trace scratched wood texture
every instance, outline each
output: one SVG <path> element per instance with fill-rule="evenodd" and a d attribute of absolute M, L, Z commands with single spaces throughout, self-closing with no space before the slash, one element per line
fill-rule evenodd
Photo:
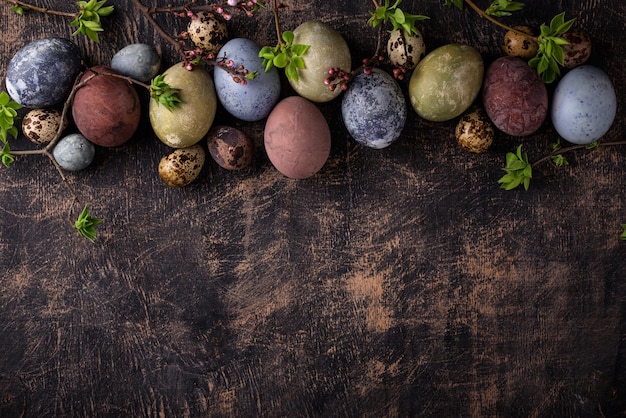
<path fill-rule="evenodd" d="M 253 138 L 258 147 L 255 166 L 234 174 L 209 163 L 199 180 L 185 189 L 166 189 L 156 174 L 157 163 L 167 149 L 154 136 L 145 117 L 134 139 L 117 149 L 98 149 L 94 165 L 68 178 L 96 216 L 106 219 L 93 246 L 76 235 L 67 219 L 71 196 L 46 158 L 20 158 L 11 169 L 0 169 L 0 417 L 307 417 L 618 417 L 626 414 L 626 244 L 618 239 L 625 221 L 625 147 L 570 154 L 570 166 L 563 169 L 540 166 L 529 191 L 503 191 L 497 187 L 505 154 L 522 142 L 533 160 L 545 154 L 556 135 L 548 122 L 535 136 L 521 139 L 499 134 L 489 153 L 468 155 L 454 143 L 454 122 L 429 123 L 411 113 L 401 140 L 385 150 L 369 150 L 354 143 L 341 122 L 339 101 L 320 106 L 332 129 L 332 155 L 323 170 L 311 179 L 295 181 L 284 178 L 271 166 L 262 149 L 263 123 L 241 123 L 220 112 L 217 120 L 240 128 Z M 624 139 L 626 88 L 626 5 L 620 0 L 573 0 L 548 2 L 534 1 L 507 23 L 538 25 L 564 10 L 594 39 L 592 62 L 612 76 L 620 101 L 617 119 L 606 140 Z M 502 31 L 471 12 L 445 8 L 440 0 L 404 1 L 405 10 L 432 17 L 420 24 L 429 50 L 449 42 L 463 42 L 477 47 L 487 62 L 499 56 Z M 318 19 L 333 24 L 349 42 L 355 62 L 373 52 L 376 34 L 365 25 L 372 3 L 287 0 L 281 14 L 284 29 L 292 29 L 305 20 Z M 127 0 L 112 0 L 117 9 L 98 45 L 76 38 L 88 64 L 107 64 L 118 49 L 134 41 L 157 44 L 168 66 L 179 59 Z M 72 30 L 66 18 L 36 15 L 18 17 L 0 3 L 0 78 L 4 79 L 9 58 L 28 41 L 51 35 L 69 37 Z M 263 12 L 254 20 L 238 17 L 229 22 L 230 35 L 250 37 L 260 44 L 275 44 L 271 13 Z M 69 10 L 71 2 L 42 0 L 37 4 Z M 175 18 L 158 18 L 172 32 L 183 28 Z"/>

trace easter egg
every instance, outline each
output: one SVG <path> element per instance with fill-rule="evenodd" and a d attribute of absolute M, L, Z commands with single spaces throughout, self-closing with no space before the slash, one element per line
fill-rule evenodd
<path fill-rule="evenodd" d="M 274 167 L 285 176 L 296 179 L 302 179 L 310 177 L 317 173 L 325 164 L 330 153 L 331 143 L 330 129 L 322 113 L 314 104 L 300 96 L 292 96 L 284 99 L 277 104 L 267 119 L 264 132 L 264 144 L 267 155 Z"/>
<path fill-rule="evenodd" d="M 76 133 L 67 136 L 60 139 L 58 143 L 54 146 L 52 154 L 55 160 L 61 168 L 70 171 L 78 171 L 86 168 L 93 162 L 95 155 L 95 146 L 81 134 Z"/>
<path fill-rule="evenodd" d="M 574 144 L 586 144 L 596 141 L 606 134 L 612 125 L 616 116 L 617 106 L 616 91 L 608 75 L 599 68 L 589 65 L 582 65 L 568 72 L 559 82 L 554 92 L 551 113 L 551 119 L 554 127 L 562 138 Z"/>
<path fill-rule="evenodd" d="M 372 148 L 379 149 L 389 146 L 399 138 L 407 118 L 407 109 L 402 90 L 394 78 L 382 70 L 375 68 L 370 74 L 362 73 L 356 76 L 352 81 L 342 100 L 342 115 L 345 126 L 352 137 L 361 144 Z"/>
<path fill-rule="evenodd" d="M 484 108 L 495 127 L 505 133 L 515 136 L 527 136 L 537 131 L 542 125 L 547 116 L 548 108 L 548 95 L 545 85 L 536 71 L 528 65 L 526 61 L 521 58 L 507 56 L 496 59 L 489 67 L 486 73 L 482 92 Z"/>
<path fill-rule="evenodd" d="M 335 98 L 341 93 L 341 89 L 330 90 L 324 82 L 328 77 L 328 71 L 332 68 L 338 68 L 347 72 L 351 71 L 351 54 L 348 46 L 341 33 L 329 24 L 317 21 L 307 21 L 298 26 L 294 31 L 293 45 L 309 45 L 308 49 L 302 57 L 305 63 L 305 68 L 297 69 L 298 80 L 289 79 L 289 83 L 297 94 L 311 101 L 319 103 L 327 102 Z"/>
<path fill-rule="evenodd" d="M 27 108 L 45 108 L 62 102 L 66 100 L 81 69 L 81 53 L 77 46 L 69 40 L 61 38 L 44 38 L 30 43 L 23 47 L 13 56 L 7 68 L 6 79 L 6 87 L 8 93 L 14 101 Z"/>
<path fill-rule="evenodd" d="M 92 68 L 81 77 L 81 82 L 87 83 L 76 91 L 72 105 L 72 116 L 76 126 L 82 135 L 95 144 L 106 147 L 113 147 L 121 145 L 128 141 L 133 135 L 139 124 L 141 116 L 141 107 L 138 95 L 133 85 L 124 79 L 106 74 L 119 74 L 109 67 L 97 66 Z"/>
<path fill-rule="evenodd" d="M 427 54 L 419 63 L 411 76 L 409 84 L 409 94 L 412 107 L 423 119 L 437 122 L 450 120 L 460 115 L 470 107 L 480 92 L 484 73 L 484 65 L 480 53 L 474 48 L 466 45 L 456 44 L 449 44 L 440 47 Z"/>
<path fill-rule="evenodd" d="M 127 46 L 118 51 L 113 57 L 111 63 L 111 67 L 120 73 L 142 82 L 147 82 L 157 75 L 159 71 L 161 63 L 161 58 L 159 54 L 153 46 L 141 43 L 135 43 Z"/>
<path fill-rule="evenodd" d="M 250 73 L 257 72 L 257 76 L 251 80 L 239 77 L 239 83 L 235 81 L 232 74 L 218 66 L 214 70 L 214 79 L 216 92 L 220 102 L 228 113 L 241 120 L 250 122 L 260 120 L 268 116 L 279 98 L 281 89 L 280 79 L 277 69 L 273 68 L 266 72 L 262 60 L 258 55 L 261 48 L 251 40 L 243 38 L 236 38 L 229 41 L 220 49 L 218 56 L 233 62 L 232 68 L 244 68 Z"/>
<path fill-rule="evenodd" d="M 155 100 L 150 100 L 149 109 L 149 119 L 154 132 L 159 139 L 168 146 L 175 148 L 184 148 L 193 145 L 201 140 L 208 132 L 215 117 L 217 106 L 217 99 L 213 82 L 210 73 L 202 67 L 195 67 L 189 72 L 182 63 L 177 63 L 164 72 L 164 81 L 173 88 L 180 89 L 179 97 L 182 101 L 179 106 L 170 110 Z"/>

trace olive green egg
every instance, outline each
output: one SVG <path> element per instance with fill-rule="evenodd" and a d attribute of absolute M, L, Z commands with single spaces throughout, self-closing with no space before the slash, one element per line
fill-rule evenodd
<path fill-rule="evenodd" d="M 431 52 L 418 64 L 411 77 L 409 84 L 409 93 L 411 105 L 420 117 L 427 120 L 438 122 L 450 120 L 460 115 L 470 107 L 480 92 L 484 74 L 484 64 L 481 55 L 475 48 L 460 44 L 449 44 L 439 47 Z"/>
<path fill-rule="evenodd" d="M 294 36 L 293 44 L 309 45 L 308 49 L 302 57 L 305 63 L 305 68 L 298 69 L 298 81 L 288 80 L 297 94 L 311 101 L 319 103 L 331 101 L 341 93 L 341 89 L 330 90 L 324 82 L 329 76 L 328 69 L 337 68 L 350 72 L 351 68 L 351 57 L 349 47 L 340 32 L 330 25 L 319 21 L 307 21 L 298 26 L 293 32 Z"/>
<path fill-rule="evenodd" d="M 179 97 L 182 101 L 179 106 L 170 110 L 154 99 L 150 99 L 149 112 L 149 119 L 154 132 L 159 139 L 168 146 L 175 148 L 181 148 L 188 147 L 197 143 L 206 135 L 214 121 L 217 107 L 217 98 L 213 81 L 208 71 L 202 67 L 195 67 L 189 72 L 182 63 L 177 63 L 164 72 L 164 81 L 172 88 L 180 89 Z"/>

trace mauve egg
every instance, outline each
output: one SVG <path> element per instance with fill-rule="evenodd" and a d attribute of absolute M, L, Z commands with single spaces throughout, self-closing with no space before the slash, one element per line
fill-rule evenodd
<path fill-rule="evenodd" d="M 548 110 L 548 94 L 545 85 L 535 70 L 529 66 L 527 62 L 520 58 L 507 56 L 496 59 L 489 67 L 485 75 L 482 92 L 484 107 L 495 127 L 505 133 L 515 136 L 527 136 L 537 131 L 542 125 L 546 118 Z"/>
<path fill-rule="evenodd" d="M 72 104 L 72 114 L 76 127 L 87 139 L 96 144 L 106 147 L 112 147 L 122 145 L 130 139 L 139 125 L 141 114 L 141 108 L 138 95 L 133 85 L 124 79 L 107 74 L 119 74 L 113 69 L 103 66 L 96 66 L 87 71 L 80 80 L 87 83 L 77 91 Z"/>
<path fill-rule="evenodd" d="M 284 99 L 277 104 L 269 116 L 264 131 L 264 142 L 267 155 L 276 169 L 287 177 L 298 179 L 308 178 L 317 173 L 325 164 L 330 153 L 331 143 L 330 129 L 322 113 L 314 104 L 300 96 L 292 96 Z"/>
<path fill-rule="evenodd" d="M 596 141 L 606 134 L 614 122 L 617 110 L 617 99 L 615 89 L 608 75 L 599 68 L 589 65 L 582 65 L 568 72 L 559 82 L 554 92 L 551 113 L 551 119 L 554 126 L 561 137 L 569 142 L 577 144 L 586 144 Z"/>
<path fill-rule="evenodd" d="M 390 145 L 399 138 L 406 122 L 407 114 L 406 103 L 401 88 L 391 75 L 375 67 L 370 74 L 361 73 L 352 80 L 342 100 L 342 115 L 345 126 L 352 137 L 361 144 L 376 149 L 381 149 Z"/>
<path fill-rule="evenodd" d="M 81 69 L 81 53 L 77 46 L 69 40 L 61 38 L 44 38 L 30 43 L 19 50 L 10 61 L 7 68 L 6 81 L 7 92 L 13 100 L 27 108 L 45 108 L 63 102 L 69 95 L 75 80 Z"/>
<path fill-rule="evenodd" d="M 253 79 L 245 82 L 235 82 L 231 73 L 219 68 L 214 69 L 214 81 L 218 99 L 226 110 L 235 117 L 241 120 L 250 122 L 260 120 L 268 116 L 279 98 L 281 89 L 280 79 L 277 69 L 273 68 L 266 72 L 263 63 L 263 59 L 258 56 L 261 48 L 251 40 L 242 38 L 236 38 L 227 42 L 220 50 L 218 54 L 218 59 L 232 60 L 235 69 L 241 66 L 250 73 L 257 72 L 257 76 Z"/>

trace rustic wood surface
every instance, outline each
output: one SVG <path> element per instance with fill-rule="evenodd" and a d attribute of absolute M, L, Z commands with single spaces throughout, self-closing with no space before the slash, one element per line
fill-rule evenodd
<path fill-rule="evenodd" d="M 21 158 L 9 169 L 0 169 L 0 417 L 187 417 L 406 416 L 443 417 L 617 417 L 626 415 L 626 244 L 618 238 L 626 218 L 624 161 L 626 146 L 570 154 L 570 166 L 562 169 L 540 166 L 529 191 L 504 191 L 497 187 L 505 154 L 522 142 L 533 160 L 543 156 L 556 136 L 548 121 L 538 134 L 522 139 L 499 134 L 490 152 L 473 156 L 459 149 L 454 138 L 455 121 L 430 124 L 411 111 L 402 139 L 385 150 L 369 150 L 352 141 L 341 121 L 339 100 L 320 106 L 332 129 L 331 159 L 319 174 L 307 180 L 287 180 L 272 167 L 262 149 L 263 123 L 240 123 L 220 111 L 217 120 L 241 128 L 259 145 L 255 167 L 244 172 L 229 172 L 209 163 L 200 179 L 185 189 L 166 189 L 156 174 L 157 163 L 168 148 L 155 138 L 145 117 L 134 139 L 117 149 L 98 149 L 95 163 L 85 171 L 69 175 L 70 182 L 91 205 L 93 215 L 106 219 L 94 245 L 78 236 L 67 219 L 72 199 L 50 162 L 42 157 Z M 536 0 L 506 22 L 537 26 L 563 10 L 590 34 L 595 46 L 591 62 L 608 72 L 619 94 L 618 116 L 606 140 L 624 139 L 626 75 L 626 4 L 621 0 L 578 0 L 543 2 Z M 429 50 L 449 42 L 463 42 L 477 47 L 487 62 L 500 55 L 502 31 L 469 11 L 443 7 L 443 0 L 404 1 L 404 9 L 432 17 L 420 24 Z M 347 39 L 356 62 L 374 51 L 376 33 L 365 25 L 372 3 L 287 0 L 281 14 L 284 29 L 292 29 L 305 20 L 318 19 L 333 24 Z M 151 42 L 161 49 L 166 66 L 178 61 L 176 54 L 127 0 L 111 0 L 118 10 L 107 22 L 99 44 L 76 38 L 88 64 L 107 64 L 118 49 L 132 42 Z M 68 18 L 38 15 L 16 16 L 4 2 L 0 6 L 0 77 L 3 81 L 10 57 L 29 41 L 46 36 L 71 36 Z M 229 22 L 230 35 L 249 37 L 261 44 L 276 43 L 271 12 L 262 12 L 254 20 L 238 17 Z M 184 28 L 174 17 L 158 18 L 170 32 Z M 41 0 L 37 4 L 71 10 L 71 2 Z M 22 138 L 13 147 L 28 146 Z"/>

